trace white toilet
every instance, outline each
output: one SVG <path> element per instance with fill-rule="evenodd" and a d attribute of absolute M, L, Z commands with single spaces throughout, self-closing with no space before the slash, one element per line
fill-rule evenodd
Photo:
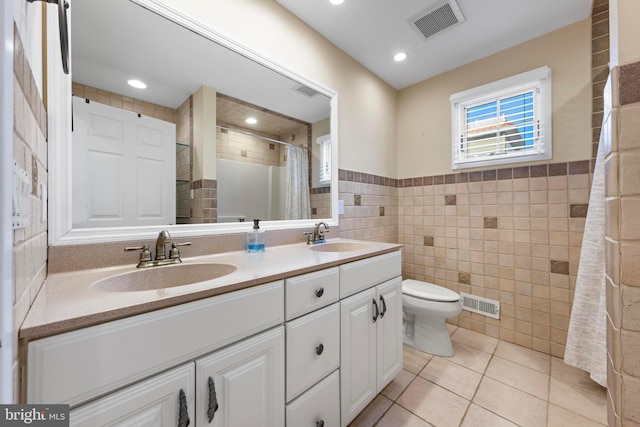
<path fill-rule="evenodd" d="M 419 350 L 438 356 L 453 356 L 454 352 L 446 324 L 444 319 L 457 316 L 461 312 L 462 308 L 459 294 L 446 288 L 429 283 L 410 279 L 405 279 L 402 284 L 403 304 L 404 343 Z"/>

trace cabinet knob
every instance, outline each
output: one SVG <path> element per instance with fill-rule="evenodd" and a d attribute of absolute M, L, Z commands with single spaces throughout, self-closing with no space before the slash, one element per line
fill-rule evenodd
<path fill-rule="evenodd" d="M 323 353 L 324 349 L 324 348 L 323 344 L 319 344 L 316 348 L 316 353 L 317 355 L 321 355 Z"/>
<path fill-rule="evenodd" d="M 318 420 L 316 423 L 316 427 L 324 427 L 324 420 Z"/>
<path fill-rule="evenodd" d="M 321 287 L 315 291 L 315 293 L 316 297 L 321 298 L 324 293 L 324 289 L 325 288 Z"/>

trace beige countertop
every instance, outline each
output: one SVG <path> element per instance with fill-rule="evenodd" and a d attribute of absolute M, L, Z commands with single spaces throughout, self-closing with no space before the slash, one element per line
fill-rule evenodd
<path fill-rule="evenodd" d="M 354 261 L 376 255 L 399 250 L 402 245 L 367 241 L 366 249 L 342 252 L 324 252 L 313 250 L 305 243 L 272 247 L 268 247 L 264 253 L 248 253 L 241 251 L 183 259 L 183 264 L 194 263 L 226 263 L 235 265 L 237 269 L 228 275 L 208 281 L 162 289 L 127 292 L 109 292 L 92 289 L 91 285 L 101 279 L 138 270 L 134 265 L 52 274 L 48 276 L 20 329 L 20 339 L 31 340 L 150 311 L 250 287 Z M 332 239 L 327 242 L 355 242 L 354 240 Z M 159 269 L 172 267 L 149 267 Z"/>

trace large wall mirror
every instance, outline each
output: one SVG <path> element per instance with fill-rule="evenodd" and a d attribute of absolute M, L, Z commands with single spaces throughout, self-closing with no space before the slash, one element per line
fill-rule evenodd
<path fill-rule="evenodd" d="M 73 84 L 73 118 L 71 176 L 71 230 L 53 244 L 64 244 L 149 238 L 159 229 L 168 229 L 177 236 L 241 232 L 250 229 L 253 218 L 260 218 L 265 229 L 306 228 L 321 219 L 337 225 L 337 95 L 332 90 L 280 66 L 154 0 L 76 0 L 71 5 L 71 77 Z"/>

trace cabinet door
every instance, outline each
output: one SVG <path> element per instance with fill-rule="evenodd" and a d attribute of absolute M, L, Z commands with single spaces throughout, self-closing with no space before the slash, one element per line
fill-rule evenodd
<path fill-rule="evenodd" d="M 81 427 L 98 427 L 102 426 L 117 427 L 135 426 L 140 427 L 174 427 L 179 425 L 179 417 L 187 415 L 193 426 L 194 410 L 194 367 L 193 362 L 164 373 L 75 409 L 70 412 L 70 426 Z M 181 413 L 180 406 L 184 408 Z"/>
<path fill-rule="evenodd" d="M 341 412 L 342 416 L 341 421 L 343 426 L 347 425 L 377 394 L 376 381 L 376 330 L 374 301 L 377 301 L 375 288 L 371 288 L 341 301 Z"/>
<path fill-rule="evenodd" d="M 196 361 L 196 389 L 197 401 L 196 426 L 229 427 L 280 427 L 284 425 L 284 327 L 277 327 L 254 337 L 245 340 Z"/>
<path fill-rule="evenodd" d="M 380 392 L 401 371 L 403 366 L 402 335 L 402 281 L 401 277 L 396 277 L 381 284 L 376 287 L 378 304 L 380 309 L 380 316 L 377 323 L 377 392 Z"/>

